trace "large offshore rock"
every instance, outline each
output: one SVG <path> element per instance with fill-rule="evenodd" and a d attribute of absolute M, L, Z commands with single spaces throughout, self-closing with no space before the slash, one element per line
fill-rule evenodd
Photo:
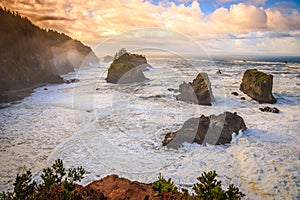
<path fill-rule="evenodd" d="M 199 144 L 206 144 L 206 143 L 215 145 L 216 144 L 223 144 L 230 143 L 232 139 L 232 134 L 235 133 L 238 135 L 239 131 L 243 131 L 247 129 L 243 118 L 235 113 L 225 112 L 217 116 L 215 115 L 206 116 L 202 115 L 201 117 L 188 119 L 183 125 L 182 128 L 175 132 L 168 133 L 165 137 L 163 142 L 163 146 L 167 146 L 171 148 L 178 148 L 185 142 L 191 143 L 195 142 Z"/>
<path fill-rule="evenodd" d="M 211 84 L 209 80 L 208 75 L 205 73 L 199 73 L 192 83 L 188 83 L 182 82 L 184 83 L 180 84 L 179 89 L 180 94 L 176 96 L 176 99 L 190 103 L 193 103 L 201 105 L 207 105 L 211 106 L 214 99 L 211 88 Z"/>
<path fill-rule="evenodd" d="M 240 86 L 240 90 L 252 98 L 260 103 L 272 103 L 270 104 L 276 103 L 277 100 L 276 100 L 272 94 L 273 78 L 273 76 L 269 74 L 265 74 L 264 72 L 259 71 L 256 69 L 248 69 L 244 74 L 241 85 Z"/>
<path fill-rule="evenodd" d="M 108 70 L 107 79 L 106 77 L 107 82 L 114 83 L 124 84 L 126 83 L 141 82 L 148 79 L 144 75 L 143 71 L 149 66 L 145 57 L 141 55 L 126 53 L 122 55 L 117 59 L 113 61 Z"/>

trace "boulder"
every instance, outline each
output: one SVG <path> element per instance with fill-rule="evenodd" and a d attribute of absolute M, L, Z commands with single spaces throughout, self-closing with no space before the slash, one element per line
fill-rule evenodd
<path fill-rule="evenodd" d="M 137 82 L 141 82 L 145 80 L 149 80 L 145 77 L 143 71 L 146 70 L 149 65 L 145 57 L 141 55 L 125 53 L 115 60 L 111 64 L 108 70 L 107 79 L 106 77 L 107 82 L 123 84 Z"/>
<path fill-rule="evenodd" d="M 270 104 L 276 103 L 277 100 L 276 100 L 272 94 L 273 78 L 273 76 L 269 74 L 265 74 L 264 72 L 259 71 L 255 69 L 248 69 L 244 74 L 243 78 L 242 83 L 240 86 L 240 90 L 252 98 L 260 103 L 272 103 Z"/>
<path fill-rule="evenodd" d="M 209 80 L 208 75 L 205 73 L 199 73 L 192 83 L 187 83 L 183 82 L 183 83 L 179 85 L 179 90 L 180 94 L 176 96 L 176 99 L 190 103 L 193 103 L 201 105 L 207 105 L 211 106 L 214 99 L 211 88 L 211 84 Z"/>
<path fill-rule="evenodd" d="M 214 145 L 231 143 L 233 133 L 239 134 L 239 131 L 243 131 L 247 129 L 243 118 L 235 113 L 225 112 L 217 116 L 215 115 L 206 116 L 202 115 L 201 117 L 188 119 L 183 125 L 182 128 L 175 132 L 168 133 L 165 137 L 163 142 L 163 146 L 167 146 L 168 147 L 177 149 L 185 142 L 192 143 L 194 142 L 200 144 L 206 144 L 206 143 Z"/>

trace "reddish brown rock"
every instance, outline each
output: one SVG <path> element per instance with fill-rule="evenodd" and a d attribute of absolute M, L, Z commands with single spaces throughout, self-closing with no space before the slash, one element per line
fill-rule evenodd
<path fill-rule="evenodd" d="M 103 195 L 108 198 L 106 199 L 112 200 L 133 199 L 139 200 L 150 199 L 157 199 L 155 198 L 154 197 L 154 193 L 155 194 L 151 187 L 153 185 L 149 184 L 142 183 L 135 181 L 131 181 L 127 179 L 118 177 L 117 175 L 110 175 L 98 181 L 95 181 L 90 184 L 86 186 L 87 189 L 97 191 L 103 193 Z"/>

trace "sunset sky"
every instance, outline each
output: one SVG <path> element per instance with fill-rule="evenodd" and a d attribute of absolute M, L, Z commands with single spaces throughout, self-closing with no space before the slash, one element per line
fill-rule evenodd
<path fill-rule="evenodd" d="M 168 0 L 56 0 L 1 0 L 0 5 L 11 9 L 17 11 L 22 15 L 27 17 L 40 27 L 48 29 L 55 29 L 83 42 L 95 48 L 100 43 L 119 34 L 135 29 L 139 29 L 152 27 L 169 30 L 185 36 L 201 45 L 208 53 L 227 54 L 260 54 L 273 55 L 277 54 L 288 55 L 300 55 L 300 1 L 256 0 L 241 1 L 237 0 L 178 0 L 174 1 Z M 144 41 L 141 37 L 141 43 Z"/>

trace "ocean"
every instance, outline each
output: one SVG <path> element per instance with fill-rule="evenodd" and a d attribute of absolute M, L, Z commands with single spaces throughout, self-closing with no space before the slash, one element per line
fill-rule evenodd
<path fill-rule="evenodd" d="M 15 104 L 0 110 L 0 160 L 1 164 L 0 177 L 0 191 L 11 188 L 16 174 L 30 168 L 37 180 L 43 168 L 52 164 L 55 159 L 59 158 L 63 160 L 66 167 L 83 166 L 87 173 L 81 184 L 86 184 L 111 174 L 117 174 L 122 177 L 144 182 L 154 182 L 160 173 L 167 178 L 171 178 L 177 186 L 190 188 L 204 171 L 216 170 L 225 187 L 232 183 L 237 186 L 247 195 L 247 199 L 300 199 L 300 144 L 299 140 L 300 126 L 300 57 L 263 57 L 247 56 L 215 57 L 208 59 L 193 57 L 167 56 L 153 56 L 147 58 L 151 68 L 143 73 L 150 80 L 139 83 L 118 85 L 105 82 L 109 64 L 105 63 L 83 66 L 75 72 L 64 75 L 65 79 L 78 78 L 79 83 L 49 85 L 36 89 L 32 95 Z M 226 145 L 203 145 L 185 143 L 182 148 L 176 150 L 161 146 L 166 133 L 178 130 L 187 119 L 203 115 L 219 114 L 226 111 L 236 112 L 244 118 L 247 128 L 238 142 Z M 274 105 L 260 104 L 241 92 L 239 88 L 244 72 L 252 67 L 273 75 L 273 93 L 278 102 Z M 191 82 L 199 72 L 206 72 L 210 80 L 215 101 L 212 106 L 203 106 L 190 104 L 176 100 L 176 90 L 181 82 Z M 258 109 L 265 106 L 275 106 L 280 110 L 279 114 L 262 112 Z M 231 92 L 238 92 L 239 96 L 233 96 Z M 240 98 L 245 96 L 246 100 Z M 221 74 L 216 73 L 220 70 Z"/>

